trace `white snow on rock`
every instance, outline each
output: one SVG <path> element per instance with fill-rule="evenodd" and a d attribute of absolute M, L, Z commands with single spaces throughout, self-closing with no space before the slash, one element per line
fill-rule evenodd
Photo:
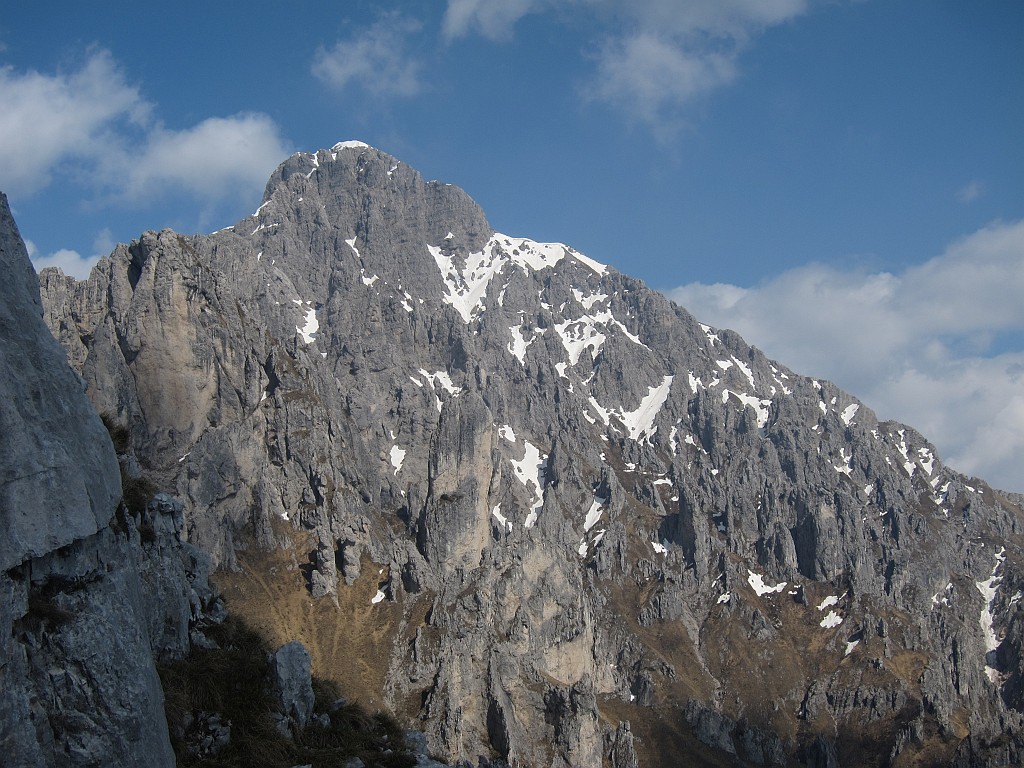
<path fill-rule="evenodd" d="M 569 363 L 575 367 L 584 349 L 589 347 L 592 351 L 592 356 L 596 357 L 607 337 L 597 329 L 599 322 L 596 318 L 589 316 L 584 316 L 580 318 L 567 320 L 554 326 L 569 356 Z"/>
<path fill-rule="evenodd" d="M 595 497 L 594 501 L 587 513 L 584 524 L 584 531 L 587 532 L 600 520 L 603 513 L 603 507 L 609 500 L 605 498 Z"/>
<path fill-rule="evenodd" d="M 575 288 L 572 288 L 572 293 L 577 302 L 583 305 L 584 309 L 589 310 L 593 307 L 593 305 L 604 301 L 608 298 L 608 294 L 598 293 L 590 295 L 586 295 L 581 291 Z"/>
<path fill-rule="evenodd" d="M 780 593 L 785 590 L 788 582 L 783 582 L 779 584 L 772 586 L 766 584 L 762 576 L 748 569 L 748 582 L 752 588 L 759 597 L 772 593 Z"/>
<path fill-rule="evenodd" d="M 723 404 L 727 403 L 731 396 L 736 397 L 743 405 L 753 408 L 757 416 L 757 425 L 759 429 L 764 428 L 767 423 L 770 413 L 771 399 L 761 399 L 753 395 L 735 392 L 725 388 L 722 393 L 722 400 Z"/>
<path fill-rule="evenodd" d="M 435 405 L 438 412 L 441 412 L 443 404 L 437 393 L 438 388 L 443 389 L 453 396 L 458 396 L 461 392 L 461 388 L 454 385 L 449 375 L 446 371 L 439 371 L 431 373 L 422 368 L 417 371 L 426 381 L 434 391 Z M 418 386 L 422 386 L 418 380 L 410 376 L 410 379 Z"/>
<path fill-rule="evenodd" d="M 370 145 L 358 140 L 348 140 L 339 142 L 332 146 L 331 151 L 336 152 L 346 149 L 371 148 Z"/>
<path fill-rule="evenodd" d="M 356 257 L 361 259 L 361 255 L 356 245 L 357 238 L 353 237 L 353 238 L 345 240 L 345 241 L 356 255 Z"/>
<path fill-rule="evenodd" d="M 674 377 L 670 375 L 666 375 L 658 386 L 649 388 L 648 395 L 644 397 L 636 410 L 629 412 L 621 412 L 620 417 L 627 429 L 631 439 L 636 440 L 650 432 L 654 421 L 668 397 Z"/>
<path fill-rule="evenodd" d="M 498 431 L 499 436 L 508 441 L 514 444 L 516 441 L 516 436 L 511 426 L 507 425 L 502 425 Z"/>
<path fill-rule="evenodd" d="M 728 591 L 717 598 L 716 604 L 728 604 L 731 599 L 731 595 Z"/>
<path fill-rule="evenodd" d="M 422 368 L 417 371 L 433 386 L 439 386 L 454 396 L 458 396 L 462 390 L 452 382 L 449 374 L 445 371 L 438 371 L 431 373 Z"/>
<path fill-rule="evenodd" d="M 842 617 L 838 615 L 835 611 L 830 611 L 820 623 L 821 628 L 833 628 L 839 626 L 843 621 Z"/>
<path fill-rule="evenodd" d="M 839 601 L 839 597 L 835 595 L 830 595 L 823 599 L 821 603 L 817 606 L 817 610 L 822 611 L 832 606 L 837 605 Z"/>
<path fill-rule="evenodd" d="M 845 647 L 844 657 L 850 655 L 860 642 L 859 640 L 854 640 L 846 642 L 846 649 Z"/>
<path fill-rule="evenodd" d="M 901 441 L 898 449 L 903 457 L 904 461 L 903 467 L 910 477 L 912 478 L 917 467 L 914 461 L 909 456 L 909 452 L 905 437 L 905 430 L 900 429 L 897 434 L 899 435 Z"/>
<path fill-rule="evenodd" d="M 389 457 L 390 455 L 390 461 L 394 469 L 394 473 L 396 476 L 401 469 L 407 452 L 396 445 L 391 447 Z"/>
<path fill-rule="evenodd" d="M 848 426 L 852 423 L 853 419 L 860 407 L 858 404 L 854 403 L 847 406 L 840 415 L 841 419 L 846 426 Z"/>
<path fill-rule="evenodd" d="M 514 238 L 496 232 L 479 252 L 472 252 L 466 256 L 464 264 L 457 264 L 455 255 L 446 255 L 440 246 L 427 245 L 427 249 L 435 260 L 446 288 L 446 293 L 441 299 L 455 308 L 466 323 L 470 322 L 475 312 L 484 310 L 483 298 L 491 281 L 509 265 L 517 266 L 525 272 L 542 270 L 554 266 L 567 256 L 582 263 L 599 274 L 604 274 L 606 267 L 583 256 L 567 246 L 559 243 L 541 243 L 524 238 Z"/>
<path fill-rule="evenodd" d="M 665 544 L 654 541 L 651 542 L 652 547 L 656 553 L 663 555 L 667 555 L 668 549 Z"/>
<path fill-rule="evenodd" d="M 918 448 L 919 463 L 921 467 L 929 476 L 934 472 L 935 456 L 927 447 Z M 937 477 L 934 482 L 937 483 L 938 479 Z"/>
<path fill-rule="evenodd" d="M 995 575 L 1005 559 L 1005 548 L 1000 546 L 1000 550 L 995 556 L 995 562 L 989 579 L 983 582 L 975 582 L 977 588 L 984 598 L 984 605 L 979 619 L 985 642 L 986 659 L 985 664 L 985 671 L 990 681 L 994 683 L 998 682 L 998 672 L 988 664 L 988 654 L 996 650 L 999 644 L 994 628 L 993 622 L 992 605 L 994 601 L 998 585 L 1002 580 L 1002 576 Z"/>
<path fill-rule="evenodd" d="M 304 343 L 309 344 L 315 341 L 315 335 L 318 331 L 319 325 L 314 308 L 308 307 L 306 311 L 304 326 L 296 326 L 296 331 L 302 336 Z M 311 302 L 305 302 L 307 305 Z"/>
<path fill-rule="evenodd" d="M 601 418 L 604 424 L 608 425 L 612 416 L 616 417 L 627 431 L 629 438 L 636 441 L 651 437 L 657 430 L 653 423 L 667 400 L 669 395 L 674 377 L 667 374 L 659 385 L 648 388 L 648 393 L 641 401 L 638 407 L 632 411 L 627 411 L 620 409 L 608 409 L 604 407 L 592 396 L 588 397 L 588 402 Z"/>
<path fill-rule="evenodd" d="M 512 525 L 502 513 L 500 512 L 500 504 L 494 507 L 491 512 L 492 516 L 496 519 L 505 530 L 511 530 Z"/>
<path fill-rule="evenodd" d="M 532 528 L 536 521 L 543 506 L 543 495 L 546 469 L 548 457 L 540 452 L 538 448 L 529 441 L 524 439 L 524 457 L 519 460 L 513 459 L 509 460 L 513 466 L 516 477 L 524 486 L 533 493 L 533 499 L 531 503 L 531 509 L 524 524 L 526 528 Z"/>
<path fill-rule="evenodd" d="M 834 470 L 838 473 L 850 476 L 852 473 L 852 452 L 847 456 L 845 448 L 840 448 L 840 456 L 842 460 L 842 463 L 837 465 L 833 465 Z"/>
<path fill-rule="evenodd" d="M 523 333 L 520 325 L 516 326 L 510 326 L 509 329 L 512 339 L 509 343 L 507 349 L 511 353 L 519 360 L 521 364 L 525 364 L 525 356 L 527 348 L 541 335 L 543 335 L 545 329 L 536 328 L 528 340 Z"/>
<path fill-rule="evenodd" d="M 377 604 L 381 602 L 386 598 L 385 594 L 382 590 L 378 589 L 378 590 L 374 596 L 371 600 L 371 604 Z"/>
<path fill-rule="evenodd" d="M 951 605 L 950 597 L 954 588 L 951 582 L 946 585 L 946 587 L 933 595 L 931 599 L 933 608 L 940 605 L 948 607 Z"/>

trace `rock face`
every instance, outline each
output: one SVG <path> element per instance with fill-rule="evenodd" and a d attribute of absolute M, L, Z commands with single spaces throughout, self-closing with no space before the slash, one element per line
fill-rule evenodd
<path fill-rule="evenodd" d="M 945 468 L 928 441 L 908 426 L 880 421 L 857 398 L 770 361 L 731 331 L 711 329 L 645 286 L 568 248 L 495 233 L 478 207 L 458 188 L 424 179 L 393 157 L 356 142 L 288 158 L 272 177 L 257 212 L 210 237 L 151 232 L 113 252 L 81 283 L 48 269 L 39 277 L 47 322 L 83 378 L 96 409 L 130 426 L 140 464 L 183 499 L 187 536 L 232 575 L 236 609 L 306 643 L 318 672 L 356 682 L 429 733 L 431 753 L 454 762 L 564 766 L 649 766 L 681 764 L 1001 765 L 1021 760 L 1022 499 Z M 291 595 L 270 555 L 290 555 L 308 594 Z"/>
<path fill-rule="evenodd" d="M 122 477 L 110 437 L 84 394 L 83 386 L 43 322 L 36 277 L 4 197 L 0 193 L 0 269 L 5 276 L 0 292 L 0 537 L 0 735 L 4 766 L 174 766 L 154 657 L 187 652 L 193 609 L 214 598 L 205 579 L 209 559 L 177 538 L 183 521 L 181 507 L 168 499 L 149 508 L 154 536 L 144 545 L 134 518 L 119 511 Z"/>

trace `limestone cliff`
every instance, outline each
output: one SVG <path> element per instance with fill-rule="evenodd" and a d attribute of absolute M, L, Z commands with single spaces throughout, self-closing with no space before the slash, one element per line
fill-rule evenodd
<path fill-rule="evenodd" d="M 228 601 L 282 641 L 302 638 L 319 673 L 339 676 L 427 730 L 433 752 L 472 764 L 616 767 L 692 764 L 999 765 L 1021 760 L 1022 501 L 945 467 L 927 440 L 908 426 L 881 421 L 852 395 L 771 361 L 732 332 L 707 327 L 644 285 L 565 246 L 494 233 L 480 208 L 457 187 L 425 180 L 397 159 L 355 141 L 288 158 L 269 181 L 261 208 L 232 227 L 206 237 L 154 231 L 118 248 L 81 283 L 47 269 L 40 277 L 46 320 L 85 382 L 94 405 L 129 426 L 141 462 L 184 500 L 187 535 L 222 567 Z"/>
<path fill-rule="evenodd" d="M 122 493 L 121 471 L 109 435 L 84 394 L 84 385 L 43 322 L 37 279 L 9 210 L 6 197 L 0 194 L 0 270 L 5 277 L 0 290 L 0 592 L 0 761 L 6 766 L 174 766 L 154 655 L 180 655 L 188 650 L 190 620 L 210 593 L 205 585 L 206 558 L 191 546 L 180 544 L 181 508 L 168 499 L 150 509 L 148 541 L 144 544 L 134 517 L 118 511 Z"/>

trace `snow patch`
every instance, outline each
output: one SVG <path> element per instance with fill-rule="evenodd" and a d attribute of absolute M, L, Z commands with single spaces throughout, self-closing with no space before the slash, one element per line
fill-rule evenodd
<path fill-rule="evenodd" d="M 538 448 L 529 441 L 524 439 L 524 457 L 519 460 L 513 459 L 509 460 L 513 466 L 515 475 L 525 488 L 533 492 L 533 498 L 530 511 L 524 524 L 526 528 L 532 528 L 543 506 L 543 493 L 548 457 L 540 452 Z"/>
<path fill-rule="evenodd" d="M 396 445 L 391 447 L 390 452 L 390 459 L 391 463 L 394 468 L 394 473 L 396 476 L 401 469 L 407 452 Z"/>
<path fill-rule="evenodd" d="M 595 497 L 594 501 L 587 513 L 584 524 L 584 531 L 587 532 L 601 519 L 604 505 L 609 501 L 605 498 Z"/>
<path fill-rule="evenodd" d="M 817 606 L 817 610 L 822 611 L 831 606 L 837 605 L 839 601 L 839 597 L 835 595 L 830 595 L 823 599 L 821 603 Z"/>
<path fill-rule="evenodd" d="M 771 593 L 780 593 L 785 590 L 788 582 L 783 582 L 774 586 L 770 586 L 766 584 L 762 576 L 748 569 L 748 582 L 752 588 L 759 597 Z"/>
<path fill-rule="evenodd" d="M 854 403 L 847 406 L 840 415 L 841 419 L 846 426 L 848 426 L 852 423 L 853 419 L 860 407 L 858 404 Z"/>
<path fill-rule="evenodd" d="M 305 316 L 305 322 L 303 326 L 296 326 L 296 330 L 302 337 L 305 344 L 309 344 L 316 340 L 315 334 L 319 331 L 319 324 L 316 315 L 316 311 L 313 307 L 308 307 Z M 305 302 L 307 305 L 311 302 Z"/>
<path fill-rule="evenodd" d="M 370 145 L 358 140 L 347 140 L 345 141 L 339 142 L 332 146 L 331 151 L 336 152 L 346 149 L 371 148 Z"/>
<path fill-rule="evenodd" d="M 988 654 L 996 650 L 999 644 L 997 637 L 994 630 L 992 608 L 999 583 L 1002 581 L 1002 576 L 995 575 L 1005 559 L 1005 548 L 1000 546 L 1000 550 L 995 556 L 995 562 L 989 579 L 983 582 L 975 582 L 977 588 L 985 600 L 979 621 L 985 642 L 986 659 L 985 664 L 985 671 L 990 681 L 994 683 L 998 682 L 998 672 L 988 664 Z"/>
<path fill-rule="evenodd" d="M 830 611 L 819 624 L 822 628 L 826 628 L 830 629 L 839 626 L 843 621 L 842 617 L 834 611 Z"/>

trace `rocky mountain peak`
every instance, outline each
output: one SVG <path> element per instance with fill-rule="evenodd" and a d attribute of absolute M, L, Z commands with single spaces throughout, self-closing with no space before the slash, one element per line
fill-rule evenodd
<path fill-rule="evenodd" d="M 185 503 L 188 535 L 230 573 L 235 607 L 281 643 L 299 638 L 310 650 L 314 668 L 349 670 L 340 683 L 426 724 L 433 750 L 454 760 L 553 765 L 672 765 L 688 754 L 693 760 L 823 764 L 842 753 L 858 764 L 923 764 L 934 757 L 984 766 L 1019 752 L 1021 659 L 1022 511 L 1019 500 L 946 468 L 924 437 L 905 425 L 883 423 L 854 396 L 771 361 L 733 332 L 708 327 L 646 286 L 567 247 L 494 233 L 481 209 L 459 188 L 430 181 L 380 150 L 344 142 L 329 150 L 293 155 L 274 172 L 259 210 L 230 228 L 202 238 L 154 232 L 116 250 L 83 284 L 43 278 L 45 317 L 85 379 L 92 402 L 131 426 L 142 463 Z"/>

